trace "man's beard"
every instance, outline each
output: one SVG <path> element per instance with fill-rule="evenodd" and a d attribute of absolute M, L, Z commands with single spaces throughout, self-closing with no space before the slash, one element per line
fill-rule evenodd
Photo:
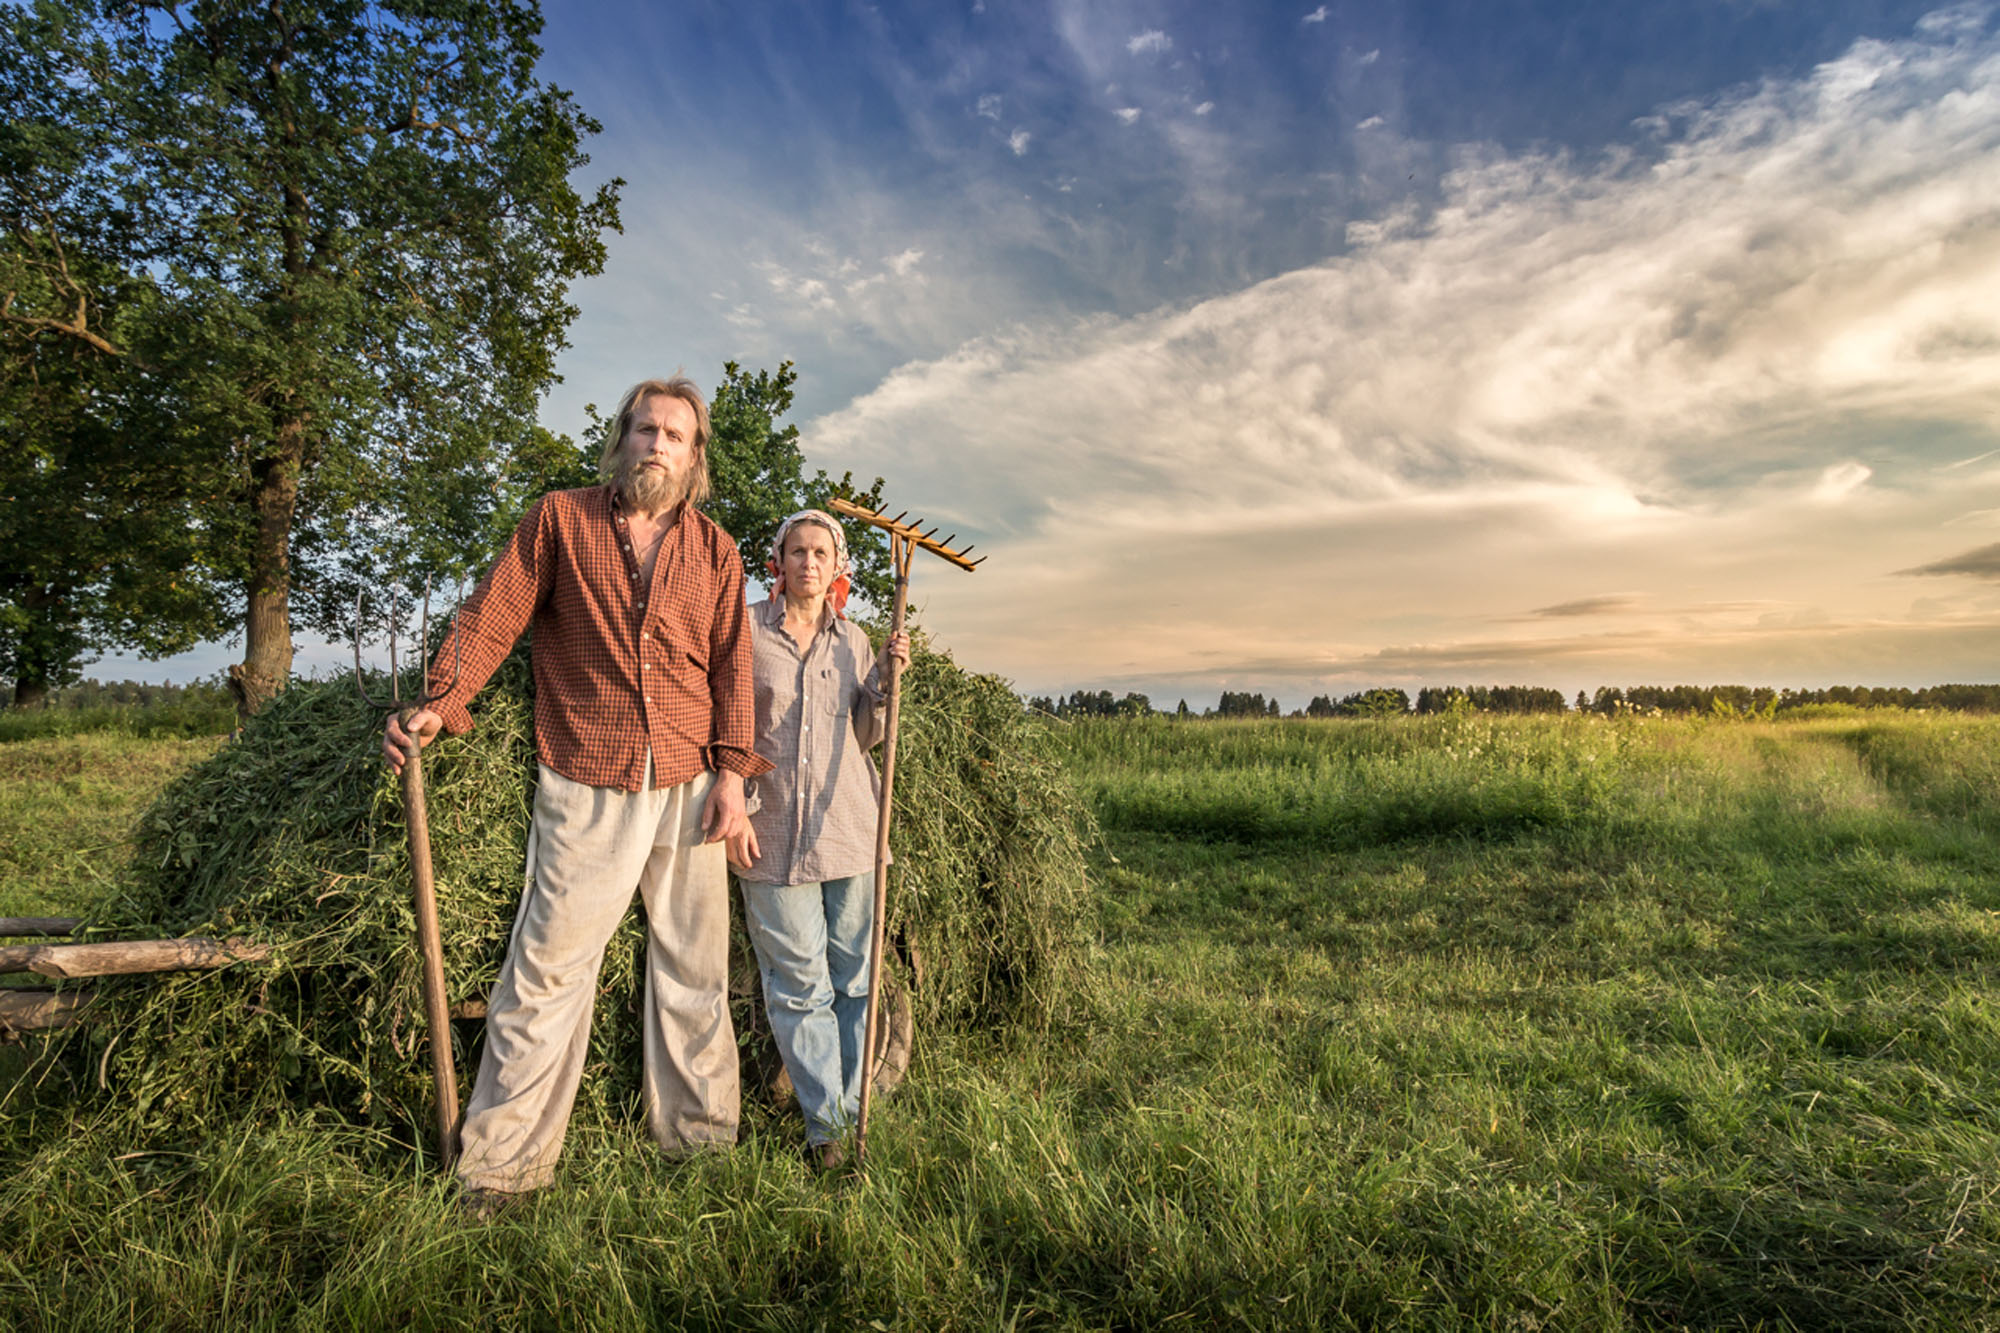
<path fill-rule="evenodd" d="M 666 468 L 647 467 L 644 460 L 627 461 L 620 467 L 616 480 L 619 493 L 637 509 L 651 513 L 662 513 L 672 508 L 686 498 L 690 490 L 691 468 L 676 471 Z"/>

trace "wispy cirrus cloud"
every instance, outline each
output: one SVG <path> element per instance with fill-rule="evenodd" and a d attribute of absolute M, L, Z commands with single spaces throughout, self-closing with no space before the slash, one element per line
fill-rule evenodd
<path fill-rule="evenodd" d="M 1595 159 L 1461 147 L 1434 209 L 1392 212 L 1353 230 L 1348 253 L 1214 299 L 1136 317 L 1016 326 L 897 370 L 869 395 L 808 427 L 815 452 L 896 475 L 897 489 L 994 552 L 980 580 L 938 581 L 929 612 L 948 637 L 1033 686 L 1166 675 L 1217 684 L 1256 660 L 1310 661 L 1329 685 L 1362 672 L 1503 669 L 1546 659 L 1552 671 L 1696 671 L 1706 643 L 1725 661 L 1750 660 L 1759 641 L 1795 669 L 1847 633 L 1866 663 L 1891 661 L 1895 642 L 1959 662 L 1943 645 L 1990 645 L 2000 609 L 1969 594 L 1912 603 L 1884 571 L 1921 560 L 1931 531 L 1957 514 L 2000 504 L 2000 467 L 1968 468 L 1940 481 L 1941 451 L 2000 438 L 2000 45 L 1979 13 L 1953 9 L 1898 42 L 1863 41 L 1806 77 L 1660 109 L 1625 147 Z M 1496 599 L 1543 608 L 1542 622 L 1586 614 L 1605 583 L 1630 589 L 1622 630 L 1544 646 L 1531 623 L 1501 641 L 1482 634 Z M 1737 604 L 1750 588 L 1766 610 L 1687 609 Z"/>

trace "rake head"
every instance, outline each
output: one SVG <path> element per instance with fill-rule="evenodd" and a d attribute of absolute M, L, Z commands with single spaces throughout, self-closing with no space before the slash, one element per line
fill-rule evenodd
<path fill-rule="evenodd" d="M 899 573 L 907 570 L 909 553 L 914 548 L 924 549 L 968 571 L 972 571 L 988 557 L 969 560 L 970 544 L 962 550 L 951 547 L 955 532 L 941 540 L 936 538 L 937 527 L 932 525 L 927 532 L 923 520 L 910 520 L 906 511 L 893 517 L 841 497 L 833 497 L 828 502 L 835 511 L 885 530 L 891 534 L 892 549 Z"/>

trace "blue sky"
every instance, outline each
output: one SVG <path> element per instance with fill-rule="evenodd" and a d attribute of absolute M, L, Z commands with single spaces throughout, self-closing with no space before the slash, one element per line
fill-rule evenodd
<path fill-rule="evenodd" d="M 569 433 L 635 378 L 679 365 L 711 384 L 725 359 L 800 367 L 797 420 L 813 465 L 886 477 L 894 505 L 935 517 L 992 557 L 976 576 L 921 566 L 914 594 L 925 624 L 968 665 L 1009 675 L 1025 693 L 1113 687 L 1201 706 L 1225 688 L 1304 699 L 1381 684 L 1904 683 L 2000 678 L 2000 26 L 1992 7 L 1734 0 L 1628 5 L 1529 3 L 1200 5 L 971 2 L 943 6 L 551 4 L 543 71 L 604 123 L 585 182 L 623 176 L 625 225 L 604 276 L 576 288 L 582 313 L 543 421 Z"/>

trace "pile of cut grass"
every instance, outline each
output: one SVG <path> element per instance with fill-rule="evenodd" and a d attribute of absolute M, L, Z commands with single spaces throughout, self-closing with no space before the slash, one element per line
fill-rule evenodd
<path fill-rule="evenodd" d="M 297 684 L 259 714 L 236 739 L 173 784 L 142 820 L 127 884 L 101 901 L 89 929 L 101 938 L 209 935 L 246 937 L 270 946 L 268 959 L 221 972 L 101 983 L 100 1019 L 69 1037 L 62 1067 L 136 1134 L 149 1138 L 301 1108 L 320 1108 L 421 1141 L 431 1102 L 400 785 L 379 760 L 380 716 L 360 703 L 349 680 Z M 1004 681 L 967 672 L 920 642 L 903 691 L 889 929 L 919 966 L 914 991 L 920 1029 L 1047 1017 L 1083 944 L 1085 813 Z M 428 748 L 424 770 L 450 1003 L 482 999 L 497 973 L 519 897 L 535 769 L 529 671 L 518 653 L 478 698 L 474 732 Z M 632 913 L 607 947 L 578 1119 L 584 1124 L 628 1120 L 637 1113 L 644 927 Z M 750 969 L 742 965 L 734 999 L 743 1041 L 761 1032 Z M 462 1070 L 475 1062 L 482 1024 L 461 1019 L 453 1036 Z"/>

